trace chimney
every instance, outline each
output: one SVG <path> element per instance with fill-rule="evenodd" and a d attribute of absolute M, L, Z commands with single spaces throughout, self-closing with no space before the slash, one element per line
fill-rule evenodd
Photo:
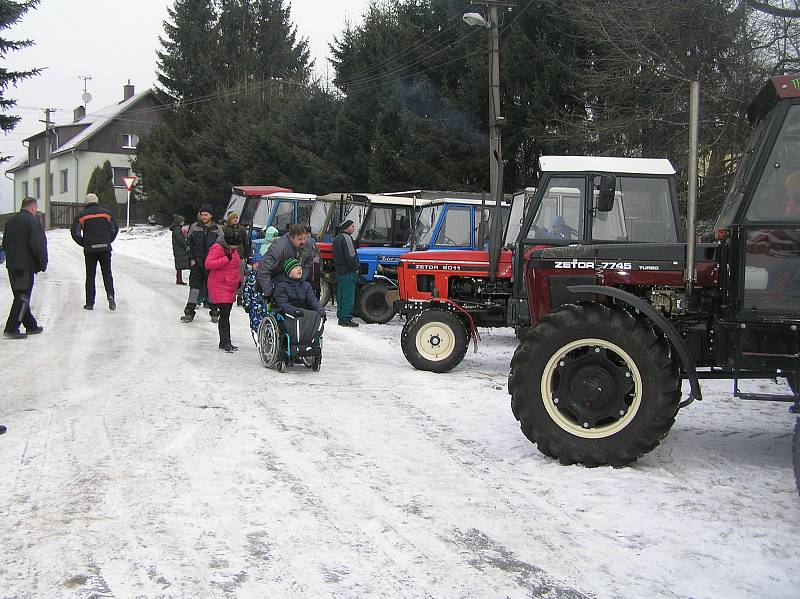
<path fill-rule="evenodd" d="M 76 123 L 82 119 L 86 116 L 86 110 L 85 106 L 82 105 L 77 107 L 74 110 L 74 121 L 72 122 Z"/>
<path fill-rule="evenodd" d="M 124 86 L 123 91 L 124 89 L 124 94 L 123 101 L 125 101 L 129 99 L 135 95 L 134 87 L 135 86 L 130 83 L 130 80 L 128 80 L 128 84 Z"/>

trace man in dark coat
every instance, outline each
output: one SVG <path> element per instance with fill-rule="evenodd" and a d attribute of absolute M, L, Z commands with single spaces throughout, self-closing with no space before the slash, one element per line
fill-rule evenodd
<path fill-rule="evenodd" d="M 205 267 L 206 258 L 210 249 L 218 240 L 223 239 L 221 229 L 213 220 L 213 208 L 208 204 L 204 204 L 199 211 L 198 221 L 189 228 L 186 247 L 190 266 L 189 287 L 189 297 L 184 310 L 184 314 L 181 318 L 181 322 L 192 322 L 196 314 L 196 307 L 200 294 L 207 295 L 208 272 Z M 210 311 L 212 322 L 217 322 L 219 317 L 219 309 L 212 304 Z"/>
<path fill-rule="evenodd" d="M 273 277 L 283 272 L 283 265 L 286 260 L 291 258 L 299 260 L 302 270 L 302 280 L 309 280 L 312 273 L 315 253 L 315 246 L 304 226 L 297 224 L 293 224 L 287 233 L 273 241 L 266 255 L 258 264 L 257 280 L 266 298 L 273 295 Z"/>
<path fill-rule="evenodd" d="M 333 256 L 337 282 L 337 288 L 336 292 L 338 325 L 348 327 L 359 327 L 358 323 L 354 322 L 352 314 L 355 298 L 356 283 L 360 266 L 352 236 L 355 229 L 354 221 L 346 220 L 339 227 L 339 233 L 334 239 L 332 244 Z"/>
<path fill-rule="evenodd" d="M 172 233 L 172 246 L 176 275 L 176 285 L 186 285 L 182 278 L 183 270 L 188 270 L 190 266 L 186 248 L 187 239 L 183 231 L 184 221 L 184 217 L 180 215 L 175 215 L 173 225 L 169 226 Z"/>
<path fill-rule="evenodd" d="M 116 309 L 115 296 L 111 263 L 112 243 L 116 237 L 119 230 L 117 223 L 110 211 L 100 206 L 98 198 L 93 192 L 86 195 L 85 207 L 76 217 L 71 228 L 71 234 L 74 241 L 84 249 L 86 272 L 85 288 L 86 298 L 84 309 L 93 310 L 95 299 L 95 287 L 96 269 L 99 262 L 109 307 L 112 311 Z"/>
<path fill-rule="evenodd" d="M 6 225 L 2 245 L 6 255 L 6 261 L 13 298 L 11 309 L 4 330 L 4 337 L 12 339 L 25 339 L 27 335 L 41 333 L 44 329 L 39 326 L 30 308 L 31 295 L 34 283 L 35 273 L 45 271 L 48 263 L 47 242 L 44 230 L 36 216 L 38 208 L 36 199 L 28 197 L 23 200 L 20 212 L 10 218 Z M 25 326 L 26 334 L 19 331 L 20 323 Z"/>

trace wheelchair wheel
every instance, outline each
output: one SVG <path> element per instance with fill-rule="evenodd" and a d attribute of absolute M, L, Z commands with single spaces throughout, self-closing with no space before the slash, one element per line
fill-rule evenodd
<path fill-rule="evenodd" d="M 277 321 L 271 314 L 267 314 L 262 320 L 258 327 L 257 340 L 257 345 L 259 356 L 263 365 L 268 368 L 274 368 L 278 362 L 280 354 L 281 336 Z"/>

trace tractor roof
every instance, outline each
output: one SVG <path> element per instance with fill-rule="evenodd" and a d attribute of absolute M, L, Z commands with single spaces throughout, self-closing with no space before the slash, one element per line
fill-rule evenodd
<path fill-rule="evenodd" d="M 631 158 L 617 157 L 560 156 L 559 156 L 541 156 L 540 161 L 541 172 L 589 172 L 654 175 L 675 175 L 675 169 L 668 159 Z"/>
<path fill-rule="evenodd" d="M 317 199 L 317 196 L 312 194 L 297 193 L 287 192 L 279 192 L 275 193 L 271 193 L 268 197 L 271 199 L 285 199 L 307 201 L 313 201 Z"/>
<path fill-rule="evenodd" d="M 291 189 L 277 186 L 242 185 L 240 186 L 234 186 L 233 189 L 234 193 L 238 192 L 240 195 L 253 196 L 264 196 L 278 192 L 291 192 Z"/>

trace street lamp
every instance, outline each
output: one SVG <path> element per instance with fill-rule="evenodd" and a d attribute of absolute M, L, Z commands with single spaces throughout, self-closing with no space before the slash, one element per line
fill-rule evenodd
<path fill-rule="evenodd" d="M 489 132 L 490 192 L 495 202 L 493 217 L 490 224 L 489 241 L 489 268 L 490 282 L 495 284 L 500 252 L 502 229 L 501 206 L 503 197 L 502 168 L 501 128 L 505 120 L 500 114 L 499 61 L 498 5 L 514 5 L 507 1 L 486 0 L 489 10 L 489 19 L 480 14 L 472 12 L 463 14 L 462 20 L 470 26 L 476 26 L 488 30 L 489 44 L 488 43 L 490 65 L 489 72 Z"/>

